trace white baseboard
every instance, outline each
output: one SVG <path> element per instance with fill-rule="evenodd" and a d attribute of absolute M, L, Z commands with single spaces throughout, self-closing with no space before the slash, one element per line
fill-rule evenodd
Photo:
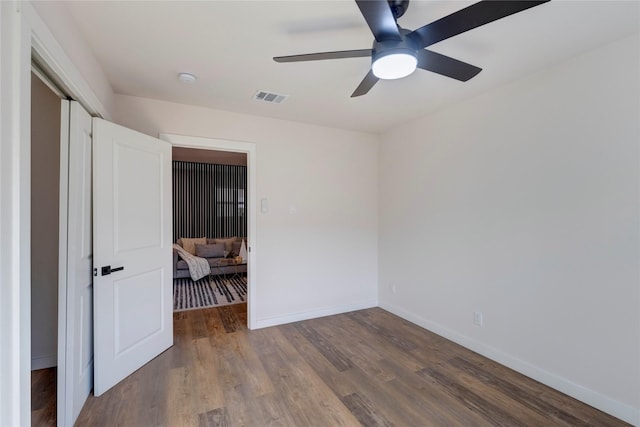
<path fill-rule="evenodd" d="M 31 362 L 31 370 L 35 370 L 48 368 L 57 366 L 57 354 L 51 354 L 49 355 L 40 356 L 36 357 L 32 357 Z"/>
<path fill-rule="evenodd" d="M 478 353 L 484 356 L 570 396 L 633 425 L 640 427 L 640 409 L 630 406 L 575 383 L 557 375 L 546 371 L 485 344 L 453 331 L 422 317 L 389 303 L 381 302 L 380 307 L 400 317 Z"/>
<path fill-rule="evenodd" d="M 255 329 L 257 329 L 289 323 L 316 318 L 354 311 L 378 306 L 378 301 L 374 299 L 349 304 L 324 308 L 316 310 L 292 313 L 268 318 L 258 319 L 255 323 Z"/>

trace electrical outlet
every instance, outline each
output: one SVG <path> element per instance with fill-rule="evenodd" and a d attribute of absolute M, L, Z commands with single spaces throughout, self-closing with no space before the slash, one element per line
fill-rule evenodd
<path fill-rule="evenodd" d="M 477 326 L 483 326 L 483 313 L 481 312 L 476 311 L 473 315 L 473 324 Z"/>

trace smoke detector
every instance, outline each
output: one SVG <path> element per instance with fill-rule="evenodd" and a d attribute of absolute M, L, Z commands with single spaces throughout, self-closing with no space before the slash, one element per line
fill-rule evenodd
<path fill-rule="evenodd" d="M 193 84 L 197 79 L 197 77 L 193 74 L 185 72 L 180 72 L 182 73 L 178 73 L 178 80 L 184 83 L 186 83 Z"/>

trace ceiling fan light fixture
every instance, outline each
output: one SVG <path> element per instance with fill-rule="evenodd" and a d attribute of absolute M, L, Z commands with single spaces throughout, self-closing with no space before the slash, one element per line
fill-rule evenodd
<path fill-rule="evenodd" d="M 397 49 L 377 55 L 374 55 L 373 59 L 372 68 L 373 74 L 380 79 L 397 79 L 405 77 L 414 72 L 417 66 L 417 58 L 415 52 L 409 49 Z"/>

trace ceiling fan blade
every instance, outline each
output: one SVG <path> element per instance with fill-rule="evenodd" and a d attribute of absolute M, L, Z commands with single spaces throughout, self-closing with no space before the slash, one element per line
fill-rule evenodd
<path fill-rule="evenodd" d="M 397 24 L 387 0 L 380 0 L 376 1 L 368 0 L 355 0 L 358 6 L 376 40 L 379 42 L 386 40 L 395 40 L 400 41 L 401 39 Z"/>
<path fill-rule="evenodd" d="M 417 56 L 418 62 L 417 67 L 432 72 L 461 81 L 467 81 L 479 73 L 482 69 L 472 65 L 449 57 L 429 50 L 422 49 L 417 52 Z"/>
<path fill-rule="evenodd" d="M 443 40 L 494 21 L 542 4 L 550 0 L 534 1 L 524 1 L 484 0 L 426 25 L 410 33 L 412 35 L 417 35 L 421 41 L 423 48 Z"/>
<path fill-rule="evenodd" d="M 375 76 L 371 70 L 370 70 L 360 84 L 356 89 L 351 96 L 352 98 L 364 95 L 369 92 L 370 89 L 376 84 L 379 79 Z"/>
<path fill-rule="evenodd" d="M 274 61 L 281 63 L 292 62 L 297 62 L 334 59 L 365 57 L 370 57 L 372 54 L 372 49 L 362 49 L 358 50 L 339 51 L 318 53 L 273 57 Z"/>

